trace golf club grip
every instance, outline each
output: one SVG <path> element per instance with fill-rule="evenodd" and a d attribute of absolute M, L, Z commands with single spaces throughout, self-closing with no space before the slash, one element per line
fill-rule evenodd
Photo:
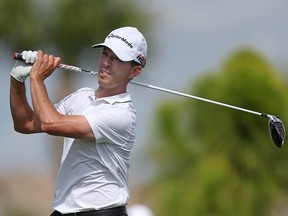
<path fill-rule="evenodd" d="M 15 60 L 25 61 L 24 60 L 22 57 L 22 54 L 15 52 L 14 51 L 13 58 Z"/>

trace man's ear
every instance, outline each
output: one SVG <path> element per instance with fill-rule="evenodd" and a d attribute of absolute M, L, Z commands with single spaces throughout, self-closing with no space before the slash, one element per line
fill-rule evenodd
<path fill-rule="evenodd" d="M 138 75 L 142 72 L 142 67 L 137 65 L 136 67 L 135 65 L 129 77 L 130 79 L 134 79 L 132 78 Z"/>

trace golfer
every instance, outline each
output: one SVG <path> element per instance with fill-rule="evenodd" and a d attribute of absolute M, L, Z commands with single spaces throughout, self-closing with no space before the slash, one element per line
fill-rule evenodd
<path fill-rule="evenodd" d="M 127 216 L 126 207 L 129 198 L 128 175 L 131 151 L 135 142 L 136 120 L 136 111 L 127 92 L 127 85 L 131 79 L 140 74 L 146 62 L 147 52 L 147 43 L 142 34 L 135 27 L 123 27 L 113 31 L 108 35 L 103 43 L 93 45 L 93 48 L 103 48 L 98 61 L 98 86 L 96 90 L 84 87 L 69 95 L 56 104 L 52 104 L 47 93 L 44 80 L 52 74 L 60 63 L 61 59 L 52 55 L 45 54 L 41 51 L 23 51 L 22 56 L 26 63 L 17 61 L 11 72 L 10 99 L 10 105 L 15 131 L 28 134 L 35 133 L 46 133 L 51 135 L 64 137 L 64 145 L 61 162 L 56 181 L 56 188 L 52 216 L 62 215 L 97 216 Z M 25 80 L 30 74 L 30 89 L 32 101 L 32 106 L 27 102 Z"/>

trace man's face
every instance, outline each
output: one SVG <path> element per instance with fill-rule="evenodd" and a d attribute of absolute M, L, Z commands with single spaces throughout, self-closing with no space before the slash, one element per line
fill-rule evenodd
<path fill-rule="evenodd" d="M 104 89 L 109 92 L 115 92 L 115 94 L 121 93 L 126 91 L 126 88 L 129 81 L 131 79 L 139 73 L 135 73 L 135 68 L 140 66 L 134 66 L 129 62 L 124 62 L 119 59 L 114 53 L 113 51 L 108 48 L 104 47 L 102 52 L 99 58 L 98 67 L 98 79 L 99 87 L 100 89 Z"/>

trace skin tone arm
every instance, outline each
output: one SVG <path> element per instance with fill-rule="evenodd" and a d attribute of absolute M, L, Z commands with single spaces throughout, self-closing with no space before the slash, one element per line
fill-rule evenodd
<path fill-rule="evenodd" d="M 47 92 L 44 82 L 44 80 L 52 74 L 60 63 L 61 59 L 50 55 L 43 55 L 43 51 L 38 51 L 38 56 L 36 61 L 33 65 L 30 75 L 30 87 L 34 112 L 30 107 L 27 102 L 24 90 L 26 86 L 16 83 L 15 85 L 16 80 L 13 80 L 12 90 L 16 92 L 21 90 L 21 93 L 11 95 L 11 107 L 14 125 L 20 125 L 21 131 L 20 132 L 30 133 L 45 132 L 52 135 L 88 140 L 95 140 L 94 135 L 85 117 L 80 115 L 63 115 L 58 112 L 50 101 Z M 22 114 L 15 114 L 19 109 L 20 105 Z"/>
<path fill-rule="evenodd" d="M 33 111 L 27 101 L 26 94 L 26 88 L 24 83 L 19 82 L 11 76 L 10 91 L 10 108 L 14 125 L 14 129 L 19 132 L 22 133 L 36 133 L 41 132 L 41 130 L 39 122 Z"/>

